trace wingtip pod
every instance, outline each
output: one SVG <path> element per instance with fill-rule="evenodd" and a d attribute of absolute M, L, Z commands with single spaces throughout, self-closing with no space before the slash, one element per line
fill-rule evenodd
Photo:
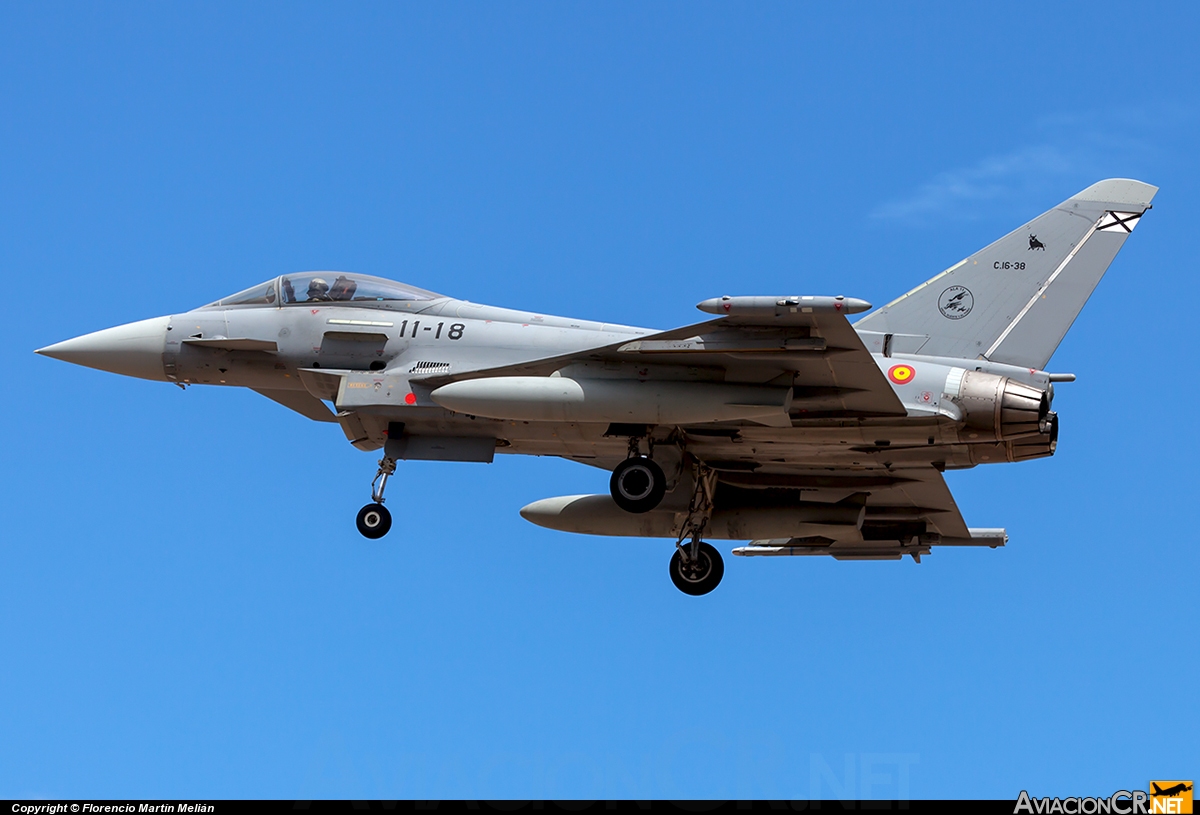
<path fill-rule="evenodd" d="M 1142 210 L 1148 208 L 1159 188 L 1138 180 L 1123 178 L 1110 178 L 1095 183 L 1073 196 L 1071 200 L 1104 202 L 1109 204 L 1130 206 Z"/>
<path fill-rule="evenodd" d="M 799 313 L 832 313 L 855 314 L 869 310 L 872 306 L 868 301 L 840 296 L 724 296 L 705 300 L 696 305 L 698 309 L 707 313 L 737 317 L 751 317 L 770 318 Z"/>

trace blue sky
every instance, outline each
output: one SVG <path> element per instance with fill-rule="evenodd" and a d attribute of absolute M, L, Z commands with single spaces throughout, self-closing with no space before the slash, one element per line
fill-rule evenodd
<path fill-rule="evenodd" d="M 933 4 L 4 4 L 0 10 L 0 266 L 11 293 L 0 336 L 5 355 L 0 452 L 0 797 L 750 797 L 1098 795 L 1198 773 L 1196 480 L 1195 215 L 1200 204 L 1197 11 L 1193 5 Z M 696 321 L 695 302 L 724 294 L 849 294 L 881 304 L 1102 177 L 1139 177 L 1163 189 L 1050 365 L 1080 377 L 1057 391 L 1062 433 L 1055 458 L 949 475 L 968 523 L 1009 528 L 1006 550 L 936 552 L 921 564 L 729 559 L 721 589 L 697 601 L 668 582 L 669 542 L 572 537 L 528 525 L 516 510 L 537 497 L 606 490 L 606 474 L 559 460 L 499 458 L 492 466 L 406 462 L 388 492 L 397 526 L 383 542 L 365 542 L 352 527 L 376 464 L 332 427 L 311 423 L 250 392 L 139 382 L 34 356 L 33 348 L 113 324 L 190 309 L 285 271 L 346 268 L 497 305 L 663 328 Z"/>

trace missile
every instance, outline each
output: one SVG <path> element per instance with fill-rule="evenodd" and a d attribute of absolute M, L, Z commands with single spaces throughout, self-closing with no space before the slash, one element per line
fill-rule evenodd
<path fill-rule="evenodd" d="M 869 310 L 872 306 L 868 301 L 850 297 L 832 296 L 726 296 L 708 299 L 696 305 L 698 309 L 708 313 L 740 317 L 772 318 L 805 313 L 831 313 L 854 314 Z"/>
<path fill-rule="evenodd" d="M 743 557 L 760 556 L 810 556 L 829 555 L 837 559 L 848 560 L 898 559 L 905 554 L 913 554 L 916 558 L 929 552 L 931 546 L 984 546 L 995 548 L 1005 545 L 1008 539 L 1006 531 L 1001 528 L 970 528 L 968 537 L 945 536 L 935 533 L 923 534 L 899 545 L 877 541 L 864 541 L 852 546 L 834 547 L 830 536 L 778 538 L 753 540 L 747 545 L 734 548 L 732 554 Z"/>
<path fill-rule="evenodd" d="M 743 557 L 756 556 L 802 556 L 825 555 L 829 554 L 828 544 L 820 545 L 774 545 L 774 541 L 756 541 L 746 546 L 736 547 L 732 550 L 732 554 Z"/>
<path fill-rule="evenodd" d="M 739 420 L 750 420 L 775 425 L 790 424 L 787 416 L 792 397 L 792 388 L 703 382 L 645 381 L 610 379 L 574 379 L 553 374 L 548 377 L 494 377 L 465 380 L 441 386 L 431 392 L 430 398 L 440 406 L 459 413 L 503 420 L 668 424 L 687 424 Z"/>
<path fill-rule="evenodd" d="M 760 545 L 764 542 L 752 542 L 751 545 L 733 548 L 732 554 L 739 557 L 758 556 L 830 556 L 838 560 L 900 560 L 906 554 L 912 555 L 918 562 L 921 555 L 929 554 L 929 547 L 908 547 L 896 545 L 859 545 L 834 548 L 828 544 L 791 546 L 779 545 Z"/>

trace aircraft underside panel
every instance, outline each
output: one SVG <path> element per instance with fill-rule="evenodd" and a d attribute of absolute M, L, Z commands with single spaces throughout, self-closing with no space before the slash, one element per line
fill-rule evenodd
<path fill-rule="evenodd" d="M 671 486 L 657 510 L 637 516 L 618 509 L 607 495 L 589 496 L 555 527 L 590 534 L 675 538 L 693 488 L 685 462 L 696 459 L 716 471 L 715 511 L 707 535 L 716 540 L 807 539 L 819 546 L 837 543 L 824 554 L 844 554 L 903 545 L 927 548 L 936 539 L 963 546 L 972 537 L 939 470 L 973 466 L 982 450 L 993 451 L 998 443 L 962 444 L 947 420 L 926 419 L 831 421 L 784 429 L 752 426 L 682 428 L 654 438 L 654 457 L 666 471 Z M 627 437 L 606 435 L 606 425 L 525 422 L 470 418 L 415 420 L 410 413 L 402 426 L 381 415 L 342 413 L 340 420 L 361 447 L 382 448 L 389 430 L 399 435 L 388 447 L 396 459 L 487 460 L 493 449 L 498 453 L 559 456 L 609 472 L 628 456 Z M 864 509 L 859 523 L 838 517 L 834 506 L 860 495 Z M 451 455 L 442 450 L 471 444 L 472 439 L 487 456 Z"/>

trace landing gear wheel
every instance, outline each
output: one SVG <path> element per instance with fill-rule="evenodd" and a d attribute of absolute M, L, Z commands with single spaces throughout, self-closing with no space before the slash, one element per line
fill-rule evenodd
<path fill-rule="evenodd" d="M 392 521 L 390 513 L 382 504 L 372 503 L 363 507 L 358 513 L 356 520 L 358 531 L 364 536 L 371 539 L 377 539 L 383 537 L 390 529 Z"/>
<path fill-rule="evenodd" d="M 615 503 L 623 510 L 633 513 L 645 513 L 657 507 L 664 497 L 666 489 L 666 479 L 661 467 L 651 459 L 639 455 L 622 461 L 613 471 L 610 481 L 610 492 Z"/>
<path fill-rule="evenodd" d="M 701 596 L 714 590 L 721 581 L 724 569 L 723 560 L 719 552 L 708 543 L 699 542 L 695 556 L 692 556 L 692 543 L 681 544 L 682 553 L 678 548 L 670 560 L 670 573 L 672 581 L 678 589 L 688 595 Z M 683 552 L 687 553 L 689 557 L 688 562 L 684 563 Z"/>

